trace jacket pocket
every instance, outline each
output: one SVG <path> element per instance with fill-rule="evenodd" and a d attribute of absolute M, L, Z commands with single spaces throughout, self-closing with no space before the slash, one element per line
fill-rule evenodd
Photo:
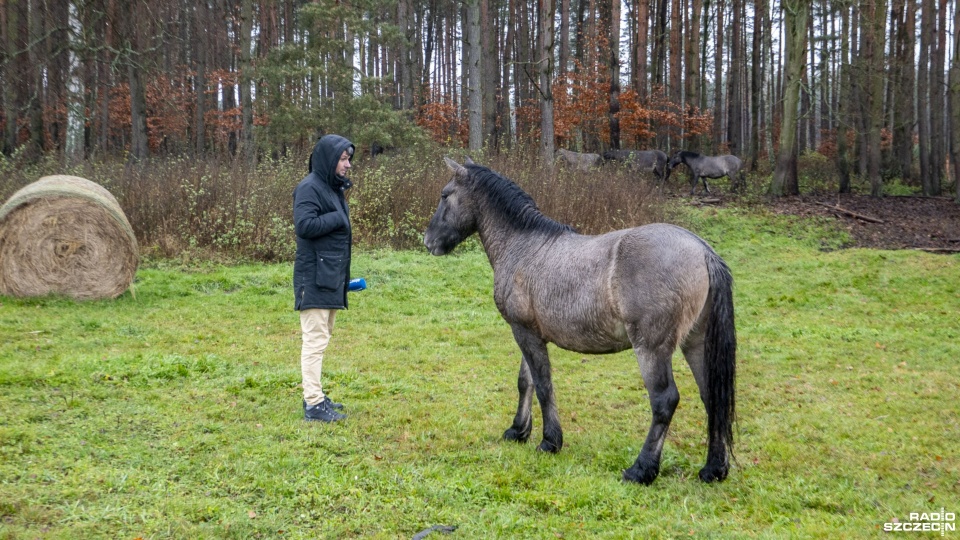
<path fill-rule="evenodd" d="M 345 273 L 349 258 L 337 252 L 317 252 L 316 280 L 315 282 L 320 291 L 335 291 L 343 287 L 346 277 Z"/>

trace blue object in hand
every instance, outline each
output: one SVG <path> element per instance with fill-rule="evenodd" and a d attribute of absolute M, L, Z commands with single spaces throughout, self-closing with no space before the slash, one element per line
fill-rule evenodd
<path fill-rule="evenodd" d="M 350 280 L 348 284 L 348 291 L 358 291 L 363 290 L 367 288 L 366 282 L 364 278 L 356 278 Z"/>

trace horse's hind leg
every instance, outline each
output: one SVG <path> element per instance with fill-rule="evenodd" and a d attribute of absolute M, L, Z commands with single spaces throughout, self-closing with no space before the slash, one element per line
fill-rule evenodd
<path fill-rule="evenodd" d="M 652 414 L 651 426 L 644 444 L 634 464 L 623 472 L 623 480 L 646 484 L 652 483 L 658 475 L 662 450 L 669 426 L 679 401 L 679 393 L 674 380 L 672 370 L 672 350 L 662 346 L 658 351 L 639 346 L 634 348 L 649 397 Z"/>
<path fill-rule="evenodd" d="M 711 421 L 709 417 L 711 411 L 708 402 L 709 384 L 704 356 L 705 349 L 703 328 L 706 324 L 701 321 L 681 345 L 681 349 L 687 362 L 690 367 L 699 389 L 700 396 L 708 415 L 708 426 Z M 729 469 L 726 446 L 721 439 L 710 434 L 708 428 L 708 450 L 706 464 L 699 472 L 699 478 L 705 482 L 725 479 Z"/>
<path fill-rule="evenodd" d="M 513 426 L 504 433 L 505 438 L 516 428 L 523 428 L 525 419 L 529 417 L 529 406 L 530 400 L 524 401 L 531 381 L 539 402 L 543 420 L 543 439 L 538 447 L 538 450 L 554 453 L 561 450 L 563 443 L 562 433 L 552 385 L 551 368 L 546 343 L 538 335 L 519 325 L 512 325 L 515 339 L 523 354 L 524 364 L 528 367 L 529 381 L 525 381 L 522 367 L 518 387 L 521 391 L 520 404 Z M 525 403 L 527 410 L 526 417 L 523 410 Z"/>
<path fill-rule="evenodd" d="M 533 381 L 528 363 L 525 354 L 521 360 L 520 370 L 518 377 L 518 387 L 519 400 L 517 412 L 512 425 L 509 429 L 504 432 L 503 437 L 506 440 L 511 440 L 521 442 L 526 442 L 531 434 L 532 428 L 532 414 L 531 409 L 533 393 Z"/>

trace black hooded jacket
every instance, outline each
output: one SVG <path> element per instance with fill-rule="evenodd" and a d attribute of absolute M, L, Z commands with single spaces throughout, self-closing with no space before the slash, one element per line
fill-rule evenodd
<path fill-rule="evenodd" d="M 348 151 L 352 161 L 354 146 L 349 140 L 337 135 L 326 135 L 317 141 L 310 160 L 310 172 L 298 185 L 293 193 L 294 207 L 294 221 L 297 245 L 294 272 L 295 309 L 300 310 L 317 308 L 326 309 L 347 309 L 347 285 L 349 280 L 352 237 L 345 192 L 352 184 L 348 178 L 336 175 L 336 168 L 343 151 Z"/>

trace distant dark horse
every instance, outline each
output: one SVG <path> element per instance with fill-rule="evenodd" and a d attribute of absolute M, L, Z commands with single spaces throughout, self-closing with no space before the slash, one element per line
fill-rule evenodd
<path fill-rule="evenodd" d="M 648 171 L 653 173 L 659 182 L 664 182 L 669 176 L 670 171 L 667 166 L 668 162 L 668 156 L 663 152 L 655 149 L 642 151 L 636 150 L 610 150 L 603 153 L 602 156 L 604 162 L 622 162 L 627 164 L 634 169 L 640 171 Z"/>
<path fill-rule="evenodd" d="M 706 178 L 714 179 L 726 176 L 732 181 L 732 190 L 745 183 L 742 172 L 743 162 L 737 157 L 732 155 L 706 156 L 690 151 L 680 150 L 675 153 L 670 160 L 667 168 L 671 170 L 682 163 L 689 167 L 691 174 L 691 195 L 694 194 L 698 181 L 702 178 L 705 192 L 709 193 Z"/>
<path fill-rule="evenodd" d="M 736 343 L 731 274 L 724 262 L 703 239 L 682 228 L 666 224 L 655 224 L 593 236 L 581 235 L 541 213 L 532 198 L 511 181 L 469 160 L 464 167 L 446 158 L 454 177 L 442 190 L 440 203 L 424 234 L 424 244 L 433 255 L 445 255 L 476 231 L 494 271 L 494 301 L 523 353 L 518 378 L 519 402 L 513 424 L 502 437 L 524 443 L 532 433 L 532 397 L 535 391 L 543 417 L 543 437 L 539 450 L 558 453 L 564 443 L 552 384 L 547 342 L 551 342 L 562 348 L 589 354 L 613 353 L 633 348 L 652 407 L 652 425 L 635 463 L 623 472 L 623 479 L 648 484 L 658 476 L 662 447 L 680 396 L 672 372 L 672 354 L 679 345 L 693 373 L 707 412 L 708 448 L 706 464 L 698 474 L 705 483 L 726 478 L 733 444 Z"/>

